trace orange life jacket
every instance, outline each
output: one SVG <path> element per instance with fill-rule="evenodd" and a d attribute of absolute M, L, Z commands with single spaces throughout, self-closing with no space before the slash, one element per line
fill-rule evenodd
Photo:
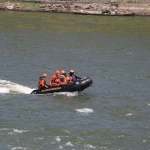
<path fill-rule="evenodd" d="M 72 81 L 73 80 L 72 76 L 69 76 L 69 80 Z"/>
<path fill-rule="evenodd" d="M 68 84 L 72 83 L 72 82 L 69 76 L 67 76 L 65 77 Z"/>
<path fill-rule="evenodd" d="M 41 77 L 40 77 L 38 85 L 38 88 L 41 88 L 45 86 L 46 84 L 45 78 Z"/>
<path fill-rule="evenodd" d="M 66 85 L 67 83 L 67 81 L 64 75 L 61 75 L 60 78 L 60 85 Z"/>
<path fill-rule="evenodd" d="M 59 77 L 58 77 L 55 75 L 53 75 L 50 79 L 50 85 L 53 86 L 59 86 L 60 82 Z"/>

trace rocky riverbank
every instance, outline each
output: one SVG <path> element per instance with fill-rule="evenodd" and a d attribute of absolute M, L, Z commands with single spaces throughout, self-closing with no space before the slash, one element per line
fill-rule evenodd
<path fill-rule="evenodd" d="M 106 3 L 77 3 L 69 1 L 57 1 L 53 2 L 46 3 L 32 2 L 10 2 L 0 3 L 0 9 L 3 10 L 25 11 L 30 11 L 49 12 L 66 13 L 85 14 L 90 15 L 88 14 L 97 15 L 138 15 L 150 16 L 150 3 L 145 4 L 139 3 L 118 3 L 114 2 Z"/>

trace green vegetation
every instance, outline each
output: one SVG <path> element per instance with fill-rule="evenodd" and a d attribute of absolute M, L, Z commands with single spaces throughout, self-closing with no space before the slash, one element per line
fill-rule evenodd
<path fill-rule="evenodd" d="M 38 9 L 39 7 L 39 3 L 31 2 L 26 2 L 20 1 L 19 4 L 21 4 L 21 5 L 29 8 L 33 8 Z"/>

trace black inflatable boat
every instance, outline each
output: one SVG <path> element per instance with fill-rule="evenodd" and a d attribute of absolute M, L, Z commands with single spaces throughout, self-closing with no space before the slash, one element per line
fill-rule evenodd
<path fill-rule="evenodd" d="M 51 87 L 40 90 L 34 90 L 30 93 L 33 94 L 44 94 L 58 92 L 69 92 L 80 91 L 78 92 L 82 91 L 92 85 L 93 81 L 88 77 L 85 77 L 81 79 L 74 82 L 73 83 L 62 86 L 55 87 Z"/>

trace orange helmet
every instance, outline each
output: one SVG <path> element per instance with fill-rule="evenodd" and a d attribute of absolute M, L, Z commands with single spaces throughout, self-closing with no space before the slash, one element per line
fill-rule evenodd
<path fill-rule="evenodd" d="M 63 70 L 62 69 L 61 74 L 64 74 L 66 72 Z"/>
<path fill-rule="evenodd" d="M 71 73 L 74 73 L 74 70 L 70 70 Z"/>
<path fill-rule="evenodd" d="M 57 69 L 55 73 L 56 75 L 60 74 L 60 71 L 58 70 Z"/>
<path fill-rule="evenodd" d="M 47 74 L 45 73 L 44 72 L 42 76 L 44 77 L 47 77 Z"/>

